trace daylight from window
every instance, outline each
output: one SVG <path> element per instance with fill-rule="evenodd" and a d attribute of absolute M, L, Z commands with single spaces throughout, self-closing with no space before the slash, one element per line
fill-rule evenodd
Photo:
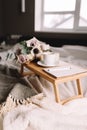
<path fill-rule="evenodd" d="M 87 32 L 87 9 L 86 4 L 87 6 L 87 0 L 35 0 L 35 31 L 43 31 L 52 32 L 50 31 L 57 32 Z M 39 4 L 41 6 L 38 6 L 38 2 Z"/>
<path fill-rule="evenodd" d="M 85 26 L 83 27 L 87 26 L 87 0 L 82 0 L 81 3 L 80 16 L 79 22 L 79 26 Z"/>

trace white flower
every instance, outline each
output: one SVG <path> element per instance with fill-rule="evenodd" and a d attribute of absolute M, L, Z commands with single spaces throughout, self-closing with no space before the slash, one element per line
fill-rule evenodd
<path fill-rule="evenodd" d="M 30 53 L 31 54 L 27 54 L 26 57 L 28 61 L 30 61 L 34 60 L 34 56 Z"/>
<path fill-rule="evenodd" d="M 27 47 L 31 47 L 40 46 L 40 41 L 38 40 L 34 37 L 30 40 L 27 40 L 26 43 L 27 43 Z"/>

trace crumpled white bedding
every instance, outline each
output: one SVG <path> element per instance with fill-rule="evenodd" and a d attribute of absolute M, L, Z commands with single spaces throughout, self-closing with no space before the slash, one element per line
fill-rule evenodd
<path fill-rule="evenodd" d="M 83 87 L 84 98 L 81 98 L 73 100 L 63 105 L 60 104 L 55 102 L 54 97 L 52 86 L 52 84 L 51 84 L 42 78 L 41 77 L 39 78 L 36 77 L 36 84 L 38 81 L 38 87 L 43 88 L 41 89 L 46 96 L 41 100 L 33 99 L 32 103 L 26 106 L 25 105 L 19 106 L 13 110 L 0 117 L 0 127 L 4 127 L 0 129 L 1 130 L 87 130 L 87 82 L 87 77 L 82 79 L 82 83 Z M 61 59 L 67 62 L 71 63 L 76 64 L 85 68 L 87 68 L 87 60 L 83 59 L 76 58 L 76 53 L 73 54 L 73 55 L 65 48 L 66 49 L 62 48 L 54 48 L 54 50 L 58 51 L 62 54 Z M 60 89 L 61 97 L 61 98 L 65 98 L 72 95 L 76 94 L 76 90 L 74 86 L 73 88 L 72 85 L 75 85 L 74 82 L 70 82 L 67 84 L 61 84 L 59 88 Z M 77 46 L 77 50 L 74 52 L 80 51 Z M 63 53 L 63 49 L 64 51 L 64 56 Z"/>
<path fill-rule="evenodd" d="M 78 99 L 68 103 L 63 106 L 59 104 L 52 102 L 49 101 L 51 100 L 45 99 L 40 102 L 39 103 L 39 107 L 33 104 L 31 104 L 28 106 L 23 106 L 15 108 L 15 109 L 7 114 L 4 119 L 3 124 L 4 127 L 2 128 L 5 130 L 24 130 L 86 130 L 87 128 L 87 98 L 82 98 L 84 99 Z"/>

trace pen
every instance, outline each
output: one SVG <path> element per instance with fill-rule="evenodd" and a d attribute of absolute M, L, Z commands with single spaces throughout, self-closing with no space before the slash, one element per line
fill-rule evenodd
<path fill-rule="evenodd" d="M 57 71 L 60 70 L 58 71 L 63 70 L 70 70 L 72 68 L 69 66 L 65 66 L 67 67 L 60 67 L 50 68 L 46 70 L 49 71 Z"/>

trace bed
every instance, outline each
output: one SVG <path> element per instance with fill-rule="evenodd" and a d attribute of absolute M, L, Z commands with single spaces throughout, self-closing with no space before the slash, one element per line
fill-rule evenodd
<path fill-rule="evenodd" d="M 14 61 L 14 57 L 13 53 L 16 48 L 18 47 L 18 42 L 17 44 L 11 47 L 6 49 L 6 46 L 5 48 L 5 52 L 3 49 L 0 53 L 1 60 L 0 61 L 0 104 L 1 102 L 0 111 L 0 130 L 52 130 L 87 130 L 87 81 L 87 77 L 81 79 L 82 81 L 83 90 L 84 98 L 81 98 L 70 101 L 63 105 L 56 103 L 54 97 L 52 84 L 44 79 L 35 75 L 33 75 L 26 77 L 21 77 L 20 72 L 19 74 L 20 64 Z M 87 47 L 81 46 L 75 45 L 77 46 L 65 45 L 61 47 L 52 47 L 51 45 L 51 49 L 56 52 L 59 52 L 61 60 L 80 66 L 84 68 L 87 68 Z M 61 99 L 66 98 L 69 96 L 75 95 L 76 93 L 75 82 L 73 81 L 68 83 L 60 84 L 59 88 L 61 95 Z M 8 51 L 12 57 L 8 59 Z M 69 86 L 74 86 L 72 87 Z"/>

